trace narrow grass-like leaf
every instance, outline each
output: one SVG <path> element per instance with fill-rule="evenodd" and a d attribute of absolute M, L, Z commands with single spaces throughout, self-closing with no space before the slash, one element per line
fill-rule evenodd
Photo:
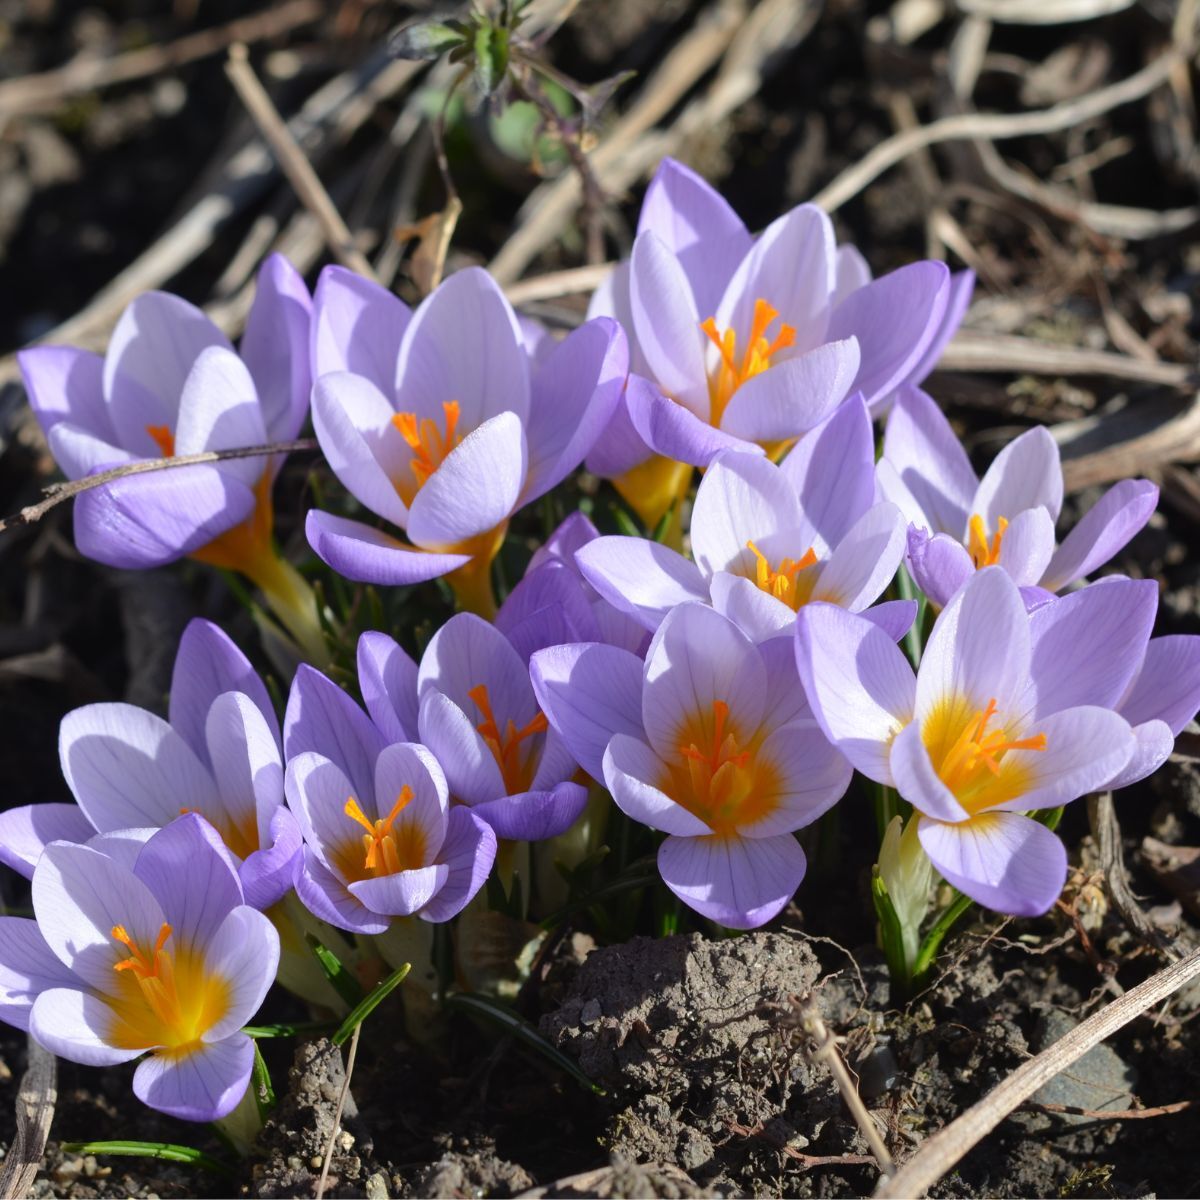
<path fill-rule="evenodd" d="M 236 1178 L 236 1172 L 232 1166 L 214 1158 L 195 1148 L 179 1144 L 125 1140 L 73 1142 L 62 1143 L 60 1149 L 65 1153 L 88 1155 L 110 1155 L 151 1158 L 189 1165 L 230 1178 Z"/>
<path fill-rule="evenodd" d="M 250 1085 L 261 1121 L 264 1121 L 274 1108 L 276 1103 L 276 1097 L 269 1071 L 256 1041 L 254 1045 L 254 1057 Z"/>
<path fill-rule="evenodd" d="M 246 1025 L 241 1031 L 251 1038 L 280 1038 L 304 1036 L 310 1034 L 326 1034 L 337 1028 L 337 1023 L 332 1021 L 312 1021 L 310 1022 L 280 1023 L 261 1025 Z"/>
<path fill-rule="evenodd" d="M 411 969 L 411 964 L 405 963 L 382 981 L 358 1003 L 342 1023 L 332 1037 L 333 1044 L 340 1047 L 353 1035 L 354 1031 L 395 988 L 404 980 Z"/>
<path fill-rule="evenodd" d="M 596 1084 L 580 1069 L 578 1065 L 544 1038 L 535 1027 L 510 1008 L 488 997 L 463 993 L 455 993 L 448 997 L 446 1002 L 448 1007 L 470 1015 L 478 1016 L 497 1025 L 532 1049 L 556 1067 L 569 1075 L 587 1089 L 598 1095 L 606 1095 L 605 1091 Z"/>
<path fill-rule="evenodd" d="M 336 955 L 310 933 L 306 933 L 305 938 L 331 985 L 346 1004 L 353 1008 L 363 1001 L 365 994 L 363 987 L 352 973 L 343 965 Z"/>
<path fill-rule="evenodd" d="M 551 929 L 567 917 L 579 911 L 595 906 L 619 894 L 653 885 L 659 877 L 655 858 L 646 858 L 633 861 L 619 876 L 593 891 L 569 903 L 540 922 L 543 929 Z"/>

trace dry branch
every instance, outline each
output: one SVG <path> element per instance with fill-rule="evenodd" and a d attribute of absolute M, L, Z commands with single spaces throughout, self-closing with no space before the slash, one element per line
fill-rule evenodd
<path fill-rule="evenodd" d="M 920 1196 L 952 1169 L 970 1150 L 1031 1095 L 1099 1043 L 1200 975 L 1200 949 L 1163 969 L 1075 1027 L 1048 1048 L 1020 1066 L 984 1098 L 927 1140 L 891 1180 L 883 1180 L 874 1194 L 878 1200 L 897 1200 Z"/>
<path fill-rule="evenodd" d="M 57 111 L 70 96 L 154 75 L 221 52 L 236 42 L 249 43 L 272 38 L 319 19 L 325 7 L 317 0 L 288 0 L 280 5 L 217 27 L 190 34 L 170 43 L 147 46 L 108 58 L 78 57 L 59 68 L 0 82 L 0 118 L 21 113 Z"/>
<path fill-rule="evenodd" d="M 241 458 L 261 457 L 318 449 L 316 439 L 300 439 L 293 441 L 152 459 L 145 459 L 115 467 L 81 479 L 53 484 L 46 491 L 46 498 L 36 504 L 27 506 L 11 517 L 0 521 L 0 532 L 37 521 L 55 506 L 81 493 L 126 477 L 169 469 Z"/>
<path fill-rule="evenodd" d="M 371 280 L 375 278 L 371 264 L 356 246 L 352 235 L 314 169 L 250 65 L 245 45 L 239 44 L 231 47 L 226 67 L 226 73 L 258 129 L 271 148 L 279 165 L 307 210 L 313 214 L 321 229 L 331 252 L 343 265 Z"/>
<path fill-rule="evenodd" d="M 22 1078 L 16 1101 L 15 1131 L 0 1174 L 0 1199 L 5 1200 L 18 1200 L 28 1194 L 43 1155 L 55 1109 L 57 1090 L 57 1065 L 55 1056 L 29 1036 L 27 1040 L 28 1052 L 28 1066 Z"/>
<path fill-rule="evenodd" d="M 947 141 L 984 139 L 997 140 L 1064 131 L 1113 109 L 1144 97 L 1168 80 L 1177 63 L 1186 57 L 1183 51 L 1177 49 L 1165 53 L 1126 79 L 1047 109 L 1017 114 L 958 114 L 943 118 L 923 127 L 898 134 L 886 140 L 838 176 L 815 196 L 813 202 L 829 212 L 835 211 L 886 171 L 924 147 Z"/>

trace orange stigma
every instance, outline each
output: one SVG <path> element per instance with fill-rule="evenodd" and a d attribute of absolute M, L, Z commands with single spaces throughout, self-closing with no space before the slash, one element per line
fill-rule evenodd
<path fill-rule="evenodd" d="M 158 977 L 161 966 L 161 958 L 165 944 L 173 931 L 169 924 L 163 923 L 158 934 L 153 950 L 149 954 L 137 945 L 122 925 L 113 925 L 110 936 L 130 951 L 130 956 L 114 964 L 114 971 L 132 970 L 139 981 Z"/>
<path fill-rule="evenodd" d="M 402 847 L 397 845 L 397 834 L 393 832 L 393 824 L 412 800 L 414 794 L 411 788 L 405 784 L 387 817 L 373 822 L 368 818 L 355 798 L 349 797 L 344 807 L 344 814 L 363 827 L 364 870 L 373 876 L 388 875 L 420 865 L 423 859 L 424 839 L 418 827 L 405 830 Z"/>
<path fill-rule="evenodd" d="M 978 513 L 970 517 L 968 547 L 969 553 L 977 569 L 996 564 L 999 558 L 1003 537 L 1009 523 L 1003 516 L 998 519 L 996 532 L 989 543 L 983 518 Z"/>
<path fill-rule="evenodd" d="M 747 547 L 757 559 L 755 581 L 758 587 L 794 609 L 798 609 L 807 599 L 812 587 L 802 589 L 799 585 L 799 573 L 816 564 L 818 560 L 813 548 L 809 547 L 799 559 L 782 558 L 777 570 L 772 569 L 766 556 L 762 554 L 752 541 L 747 541 Z"/>
<path fill-rule="evenodd" d="M 175 453 L 175 447 L 174 436 L 169 427 L 165 425 L 146 425 L 146 431 L 156 444 L 161 452 L 162 457 L 173 457 Z"/>
<path fill-rule="evenodd" d="M 443 402 L 444 420 L 444 432 L 438 429 L 436 421 L 430 417 L 418 419 L 415 413 L 398 413 L 392 416 L 392 422 L 414 453 L 409 465 L 417 482 L 413 494 L 422 487 L 450 453 L 462 441 L 457 429 L 460 417 L 460 403 L 452 400 Z M 412 497 L 403 498 L 409 503 Z"/>
<path fill-rule="evenodd" d="M 534 764 L 532 760 L 522 761 L 520 746 L 523 741 L 548 729 L 548 719 L 540 711 L 522 728 L 518 729 L 512 719 L 508 719 L 502 734 L 491 706 L 487 686 L 482 684 L 469 690 L 468 695 L 485 719 L 475 727 L 493 754 L 502 776 L 507 794 L 514 795 L 528 790 L 532 779 Z"/>
<path fill-rule="evenodd" d="M 1047 743 L 1045 734 L 1041 733 L 1019 740 L 1008 740 L 1002 728 L 987 732 L 987 727 L 997 712 L 996 700 L 992 698 L 983 712 L 977 713 L 966 725 L 957 740 L 946 754 L 939 769 L 939 776 L 950 790 L 957 793 L 960 788 L 971 783 L 982 767 L 998 778 L 1000 771 L 997 756 L 1009 750 L 1024 750 L 1045 751 Z"/>
<path fill-rule="evenodd" d="M 715 376 L 710 379 L 711 425 L 719 427 L 725 409 L 735 391 L 743 384 L 769 367 L 773 356 L 779 351 L 795 344 L 796 329 L 783 322 L 773 341 L 768 341 L 767 330 L 780 314 L 764 299 L 757 299 L 746 348 L 740 360 L 737 356 L 737 336 L 732 327 L 720 332 L 713 317 L 701 322 L 701 328 L 720 353 L 721 362 Z"/>
<path fill-rule="evenodd" d="M 772 765 L 762 760 L 756 752 L 757 739 L 744 742 L 730 717 L 729 706 L 724 700 L 713 700 L 709 720 L 700 712 L 681 729 L 677 761 L 668 762 L 660 788 L 684 808 L 702 820 L 719 836 L 735 834 L 740 825 L 755 821 L 773 809 L 778 791 L 778 776 Z"/>

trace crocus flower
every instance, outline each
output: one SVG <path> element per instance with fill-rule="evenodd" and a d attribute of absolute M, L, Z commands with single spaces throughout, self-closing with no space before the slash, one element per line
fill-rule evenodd
<path fill-rule="evenodd" d="M 420 739 L 443 765 L 453 797 L 490 825 L 499 838 L 532 841 L 558 836 L 572 826 L 586 807 L 587 789 L 573 780 L 578 766 L 559 733 L 549 727 L 546 717 L 538 707 L 525 662 L 500 630 L 471 614 L 454 615 L 432 638 L 422 657 L 418 673 Z"/>
<path fill-rule="evenodd" d="M 650 639 L 643 623 L 609 602 L 596 591 L 580 571 L 574 555 L 582 548 L 601 537 L 590 519 L 578 511 L 566 518 L 532 557 L 524 575 L 502 603 L 494 622 L 526 661 L 534 651 L 554 645 L 582 641 L 603 641 L 643 655 Z"/>
<path fill-rule="evenodd" d="M 199 813 L 219 832 L 234 860 L 246 902 L 262 910 L 276 903 L 291 887 L 292 870 L 300 849 L 300 829 L 284 805 L 283 772 L 278 723 L 265 687 L 246 657 L 216 625 L 196 618 L 185 629 L 174 665 L 168 720 L 128 703 L 94 703 L 68 713 L 60 727 L 60 755 L 64 776 L 77 804 L 41 803 L 0 813 L 0 860 L 30 878 L 47 843 L 54 841 L 85 842 L 97 833 L 165 827 L 187 812 Z"/>
<path fill-rule="evenodd" d="M 871 406 L 881 405 L 903 383 L 926 374 L 960 318 L 970 291 L 970 277 L 953 281 L 943 263 L 914 263 L 873 282 L 860 255 L 847 248 L 837 251 L 831 219 L 814 205 L 797 206 L 754 239 L 724 199 L 691 170 L 665 158 L 647 191 L 630 260 L 619 265 L 595 294 L 589 315 L 612 315 L 629 333 L 631 375 L 622 407 L 589 458 L 589 469 L 610 478 L 647 523 L 655 524 L 691 478 L 678 464 L 705 466 L 723 448 L 776 451 L 816 426 L 851 392 L 861 391 Z"/>
<path fill-rule="evenodd" d="M 841 406 L 776 466 L 764 457 L 728 450 L 716 458 L 700 483 L 693 508 L 690 531 L 693 562 L 654 540 L 620 536 L 601 537 L 581 547 L 575 554 L 582 574 L 608 602 L 654 630 L 676 605 L 689 601 L 709 603 L 737 622 L 757 642 L 789 632 L 799 609 L 811 601 L 824 601 L 862 612 L 887 588 L 905 554 L 905 520 L 895 504 L 875 502 L 874 458 L 871 420 L 862 399 Z M 903 623 L 896 636 L 902 636 L 916 611 L 912 603 L 899 603 L 882 614 Z"/>
<path fill-rule="evenodd" d="M 1024 432 L 1001 451 L 980 481 L 976 476 L 959 441 L 935 402 L 918 388 L 906 388 L 897 399 L 889 418 L 878 476 L 882 494 L 898 505 L 910 521 L 909 562 L 916 582 L 934 604 L 943 607 L 973 571 L 992 564 L 1002 567 L 1021 587 L 1055 593 L 1095 571 L 1114 556 L 1147 523 L 1157 503 L 1158 487 L 1146 480 L 1126 480 L 1115 485 L 1089 510 L 1056 550 L 1054 528 L 1062 506 L 1063 482 L 1058 446 L 1043 426 Z M 1040 593 L 1029 592 L 1031 602 Z"/>
<path fill-rule="evenodd" d="M 320 673 L 302 665 L 294 681 L 285 718 L 286 795 L 304 833 L 303 859 L 294 881 L 299 898 L 314 915 L 340 928 L 363 934 L 384 934 L 396 918 L 418 916 L 430 922 L 443 922 L 462 910 L 485 882 L 495 857 L 497 839 L 488 825 L 463 806 L 451 807 L 445 774 L 427 748 L 408 742 L 391 743 L 345 693 Z"/>
<path fill-rule="evenodd" d="M 349 579 L 382 584 L 408 584 L 448 574 L 465 607 L 493 615 L 489 569 L 514 510 L 547 492 L 577 466 L 609 421 L 626 374 L 627 352 L 624 335 L 612 320 L 589 321 L 534 364 L 514 313 L 498 286 L 483 270 L 472 268 L 451 275 L 413 313 L 383 290 L 332 268 L 323 275 L 315 300 L 314 363 L 319 377 L 313 395 L 314 426 L 327 460 L 345 487 L 364 507 L 407 533 L 407 543 L 368 525 L 320 511 L 308 513 L 309 542 L 324 561 Z"/>
<path fill-rule="evenodd" d="M 1146 778 L 1166 761 L 1173 749 L 1175 737 L 1200 709 L 1200 637 L 1189 634 L 1150 638 L 1159 592 L 1153 580 L 1132 581 L 1116 575 L 1039 606 L 1030 616 L 1033 662 L 1040 667 L 1039 693 L 1042 704 L 1097 704 L 1114 709 L 1130 723 L 1137 743 L 1128 764 L 1104 786 L 1112 791 Z M 1119 645 L 1122 653 L 1113 656 L 1109 648 Z"/>
<path fill-rule="evenodd" d="M 264 263 L 239 353 L 205 314 L 180 297 L 153 291 L 136 298 L 119 318 L 105 356 L 66 346 L 37 347 L 20 352 L 18 358 L 30 400 L 58 464 L 70 480 L 144 459 L 289 441 L 297 436 L 306 418 L 311 382 L 308 347 L 311 300 L 302 279 L 284 257 L 274 255 Z M 274 549 L 271 489 L 283 457 L 227 460 L 129 476 L 78 495 L 73 522 L 77 548 L 86 556 L 118 568 L 151 568 L 186 556 L 242 573 L 260 587 L 282 620 L 310 653 L 322 652 L 311 591 Z"/>
<path fill-rule="evenodd" d="M 845 792 L 852 770 L 812 721 L 791 661 L 788 638 L 778 638 L 757 646 L 726 617 L 699 603 L 678 605 L 659 626 L 644 663 L 628 651 L 600 643 L 564 645 L 534 653 L 530 670 L 539 704 L 587 773 L 604 782 L 626 815 L 668 835 L 658 850 L 658 868 L 665 883 L 681 900 L 706 917 L 733 928 L 753 928 L 771 919 L 789 901 L 805 872 L 805 855 L 792 832 L 814 821 Z"/>
<path fill-rule="evenodd" d="M 1136 743 L 1127 721 L 1106 707 L 1075 701 L 1078 681 L 1061 680 L 1056 655 L 1043 649 L 1035 658 L 1030 622 L 1016 584 L 997 566 L 976 572 L 939 615 L 915 675 L 901 651 L 876 625 L 830 605 L 809 605 L 797 618 L 796 658 L 806 694 L 827 736 L 865 776 L 895 788 L 918 812 L 918 839 L 945 879 L 980 904 L 1015 916 L 1047 912 L 1061 891 L 1067 870 L 1066 851 L 1057 837 L 1027 812 L 1057 807 L 1101 786 L 1126 767 Z M 1121 634 L 1145 596 L 1113 590 L 1083 635 L 1092 653 L 1091 678 L 1128 677 L 1142 653 L 1137 641 Z"/>
<path fill-rule="evenodd" d="M 217 832 L 197 814 L 186 815 L 155 833 L 142 845 L 104 834 L 87 845 L 57 842 L 47 846 L 32 877 L 34 920 L 0 916 L 0 1019 L 24 1029 L 53 1054 L 89 1066 L 112 1066 L 144 1056 L 133 1076 L 134 1093 L 147 1105 L 177 1118 L 207 1122 L 227 1116 L 244 1096 L 253 1067 L 254 1043 L 240 1030 L 254 1016 L 275 976 L 280 939 L 267 917 L 245 903 L 239 880 Z"/>

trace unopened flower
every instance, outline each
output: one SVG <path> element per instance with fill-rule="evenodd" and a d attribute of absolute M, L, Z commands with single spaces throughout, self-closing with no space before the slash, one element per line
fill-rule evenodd
<path fill-rule="evenodd" d="M 30 399 L 58 465 L 71 480 L 145 459 L 290 441 L 298 435 L 307 414 L 310 389 L 309 348 L 310 298 L 302 279 L 285 258 L 269 257 L 258 275 L 258 288 L 238 352 L 205 314 L 180 297 L 153 291 L 135 298 L 118 321 L 105 356 L 64 346 L 34 347 L 17 355 Z M 76 547 L 86 556 L 118 568 L 150 568 L 185 556 L 241 573 L 258 585 L 282 620 L 311 654 L 322 653 L 311 592 L 274 549 L 271 489 L 283 457 L 232 459 L 127 476 L 79 494 L 74 505 Z"/>
<path fill-rule="evenodd" d="M 934 865 L 949 882 L 982 905 L 1013 915 L 1037 915 L 1049 909 L 1062 890 L 1067 868 L 1065 848 L 1056 836 L 1027 812 L 1057 807 L 1103 785 L 1127 765 L 1136 743 L 1127 721 L 1108 708 L 1077 702 L 1072 681 L 1059 679 L 1055 655 L 1032 649 L 1031 624 L 1015 582 L 1000 568 L 988 567 L 974 574 L 940 614 L 923 654 L 916 677 L 901 651 L 876 625 L 830 605 L 809 605 L 797 619 L 796 658 L 806 693 L 825 733 L 864 775 L 896 789 L 918 811 L 918 838 Z M 1136 665 L 1141 649 L 1124 637 L 1105 639 L 1099 626 L 1089 633 L 1095 672 L 1121 674 L 1128 658 Z"/>
<path fill-rule="evenodd" d="M 567 645 L 538 651 L 530 667 L 538 701 L 578 762 L 596 779 L 604 781 L 626 815 L 668 835 L 658 850 L 658 869 L 666 885 L 694 910 L 729 927 L 752 928 L 770 920 L 789 901 L 805 872 L 805 856 L 793 833 L 829 809 L 845 791 L 852 771 L 813 722 L 798 683 L 787 638 L 756 645 L 728 619 L 702 604 L 684 603 L 674 609 L 659 626 L 644 663 L 630 652 L 599 643 Z"/>
<path fill-rule="evenodd" d="M 693 508 L 690 531 L 693 562 L 654 540 L 620 536 L 601 537 L 582 546 L 575 554 L 583 575 L 609 603 L 631 615 L 653 632 L 675 605 L 692 600 L 710 604 L 737 622 L 757 642 L 789 632 L 798 610 L 811 601 L 833 602 L 856 612 L 868 609 L 890 583 L 905 553 L 905 521 L 895 504 L 875 502 L 874 458 L 871 420 L 860 399 L 846 403 L 801 442 L 778 467 L 762 457 L 728 450 L 716 458 L 700 483 Z M 912 603 L 896 603 L 870 615 L 897 625 L 896 636 L 902 636 L 916 612 Z"/>
<path fill-rule="evenodd" d="M 973 282 L 969 275 L 952 280 L 943 263 L 915 262 L 873 282 L 861 256 L 848 247 L 837 250 L 829 216 L 811 204 L 796 207 L 753 239 L 726 201 L 691 170 L 665 158 L 646 193 L 632 254 L 596 292 L 589 315 L 613 315 L 629 333 L 631 375 L 622 407 L 589 458 L 589 469 L 610 478 L 648 524 L 656 523 L 691 477 L 679 464 L 704 466 L 723 449 L 775 452 L 816 426 L 848 395 L 859 390 L 873 407 L 883 404 L 901 384 L 926 375 L 960 319 Z"/>
<path fill-rule="evenodd" d="M 1062 507 L 1063 481 L 1058 446 L 1043 426 L 1026 431 L 1001 451 L 981 480 L 977 478 L 958 439 L 936 403 L 920 389 L 908 388 L 899 396 L 889 417 L 878 475 L 882 493 L 900 507 L 910 521 L 909 562 L 916 582 L 935 605 L 944 606 L 972 572 L 990 564 L 1002 567 L 1020 587 L 1056 593 L 1107 563 L 1148 521 L 1157 503 L 1158 487 L 1146 480 L 1124 480 L 1106 492 L 1056 549 L 1054 528 Z M 1026 593 L 1031 601 L 1039 592 Z"/>
<path fill-rule="evenodd" d="M 541 361 L 533 361 L 512 308 L 487 272 L 472 267 L 450 276 L 412 313 L 382 290 L 331 268 L 318 287 L 314 327 L 317 382 L 313 396 L 314 426 L 327 460 L 345 487 L 364 507 L 406 532 L 407 543 L 364 523 L 313 510 L 306 522 L 310 543 L 323 560 L 349 579 L 382 584 L 408 584 L 448 574 L 464 606 L 492 615 L 489 569 L 513 511 L 551 489 L 577 466 L 609 421 L 626 374 L 627 353 L 624 334 L 612 320 L 591 321 L 572 333 Z"/>
<path fill-rule="evenodd" d="M 207 1122 L 227 1116 L 244 1096 L 254 1063 L 253 1041 L 240 1029 L 254 1016 L 275 977 L 280 939 L 267 917 L 245 903 L 237 874 L 215 829 L 192 813 L 157 831 L 141 846 L 104 834 L 88 845 L 55 842 L 47 846 L 32 877 L 34 920 L 0 916 L 0 1019 L 29 1031 L 42 1046 L 65 1059 L 91 1066 L 112 1066 L 144 1056 L 133 1076 L 134 1093 L 146 1104 L 173 1117 Z"/>
<path fill-rule="evenodd" d="M 597 592 L 580 571 L 575 556 L 580 549 L 601 537 L 592 522 L 578 511 L 565 519 L 533 556 L 522 580 L 513 588 L 496 614 L 495 623 L 526 661 L 538 649 L 569 642 L 601 641 L 643 654 L 650 639 L 643 623 L 628 614 L 626 605 L 615 606 Z"/>
<path fill-rule="evenodd" d="M 463 806 L 451 807 L 445 775 L 429 749 L 409 742 L 392 743 L 347 695 L 319 673 L 302 665 L 294 682 L 285 719 L 287 801 L 303 829 L 305 846 L 295 881 L 298 897 L 313 914 L 339 928 L 367 934 L 383 934 L 396 918 L 419 916 L 434 923 L 447 920 L 461 910 L 483 885 L 495 859 L 496 839 L 489 826 Z"/>
<path fill-rule="evenodd" d="M 75 709 L 64 718 L 60 731 L 60 754 L 64 776 L 78 805 L 47 802 L 0 813 L 0 859 L 30 878 L 47 843 L 54 841 L 85 842 L 96 834 L 132 829 L 151 830 L 169 825 L 183 813 L 199 813 L 218 831 L 234 860 L 246 902 L 262 910 L 276 903 L 291 887 L 292 868 L 300 850 L 300 830 L 284 804 L 283 770 L 278 723 L 264 684 L 244 655 L 217 626 L 196 618 L 186 628 L 175 660 L 168 721 L 128 703 L 98 703 Z"/>

